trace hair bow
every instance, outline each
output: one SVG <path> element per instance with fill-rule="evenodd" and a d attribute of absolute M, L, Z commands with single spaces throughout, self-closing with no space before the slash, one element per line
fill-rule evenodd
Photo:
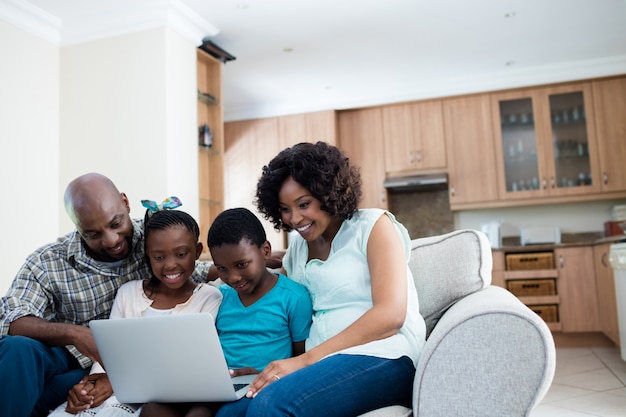
<path fill-rule="evenodd" d="M 172 196 L 165 199 L 161 204 L 157 204 L 154 200 L 141 200 L 142 206 L 146 208 L 151 215 L 159 211 L 166 210 L 174 209 L 182 205 L 182 203 L 179 198 L 175 197 L 176 196 Z"/>

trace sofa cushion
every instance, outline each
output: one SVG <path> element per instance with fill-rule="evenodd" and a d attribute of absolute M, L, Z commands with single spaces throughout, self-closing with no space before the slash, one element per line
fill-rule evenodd
<path fill-rule="evenodd" d="M 413 240 L 409 264 L 416 286 L 420 307 L 420 312 L 425 319 L 426 327 L 426 337 L 429 336 L 440 317 L 459 299 L 469 294 L 488 286 L 491 282 L 492 256 L 489 242 L 485 234 L 476 230 L 465 229 L 442 235 Z"/>

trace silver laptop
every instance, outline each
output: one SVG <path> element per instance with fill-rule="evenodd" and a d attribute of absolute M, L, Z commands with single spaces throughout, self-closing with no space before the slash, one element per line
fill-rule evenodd
<path fill-rule="evenodd" d="M 118 400 L 123 403 L 168 402 L 213 402 L 234 401 L 245 395 L 248 386 L 257 375 L 248 375 L 234 378 L 230 376 L 216 330 L 213 316 L 208 313 L 196 313 L 153 317 L 94 320 L 89 324 L 113 389 Z"/>

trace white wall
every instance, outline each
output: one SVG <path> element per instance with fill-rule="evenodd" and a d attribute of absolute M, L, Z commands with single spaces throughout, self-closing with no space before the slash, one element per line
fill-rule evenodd
<path fill-rule="evenodd" d="M 27 255 L 37 247 L 55 239 L 59 231 L 58 219 L 61 206 L 59 178 L 59 50 L 57 46 L 0 20 L 0 147 L 0 175 L 2 187 L 2 201 L 0 205 L 0 215 L 3 220 L 2 238 L 0 242 L 0 294 L 4 294 Z"/>
<path fill-rule="evenodd" d="M 63 209 L 62 197 L 66 184 L 80 174 L 97 171 L 110 177 L 131 200 L 131 215 L 142 218 L 144 211 L 139 200 L 147 198 L 160 201 L 173 194 L 183 200 L 183 209 L 198 219 L 196 56 L 196 45 L 172 30 L 164 27 L 60 48 L 0 20 L 0 51 L 2 58 L 0 69 L 0 138 L 2 145 L 0 156 L 4 201 L 0 205 L 5 222 L 0 261 L 0 294 L 4 294 L 25 257 L 37 247 L 52 241 L 59 235 L 74 230 Z"/>
<path fill-rule="evenodd" d="M 562 204 L 475 210 L 460 212 L 455 213 L 455 229 L 471 228 L 480 230 L 480 224 L 493 221 L 502 222 L 502 236 L 520 236 L 520 227 L 543 226 L 557 226 L 564 233 L 604 232 L 604 221 L 611 220 L 611 208 L 615 205 L 626 205 L 626 200 L 609 200 L 605 201 Z"/>
<path fill-rule="evenodd" d="M 159 28 L 66 47 L 61 50 L 61 129 L 60 176 L 62 185 L 84 172 L 97 171 L 109 176 L 129 198 L 131 203 L 131 216 L 142 217 L 144 212 L 140 199 L 151 199 L 159 202 L 171 195 L 177 195 L 183 201 L 183 209 L 198 218 L 197 142 L 196 47 L 175 32 L 165 28 Z M 63 212 L 60 219 L 63 230 L 71 231 L 74 227 Z"/>

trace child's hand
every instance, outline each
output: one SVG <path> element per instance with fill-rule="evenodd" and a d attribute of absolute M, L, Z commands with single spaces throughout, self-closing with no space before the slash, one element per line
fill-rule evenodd
<path fill-rule="evenodd" d="M 259 371 L 253 368 L 249 367 L 245 367 L 243 368 L 235 369 L 231 369 L 229 370 L 231 377 L 254 374 L 259 374 Z"/>
<path fill-rule="evenodd" d="M 105 400 L 111 396 L 113 392 L 108 376 L 105 374 L 94 374 L 88 375 L 72 388 L 68 394 L 66 412 L 74 414 L 87 409 L 101 405 Z"/>

